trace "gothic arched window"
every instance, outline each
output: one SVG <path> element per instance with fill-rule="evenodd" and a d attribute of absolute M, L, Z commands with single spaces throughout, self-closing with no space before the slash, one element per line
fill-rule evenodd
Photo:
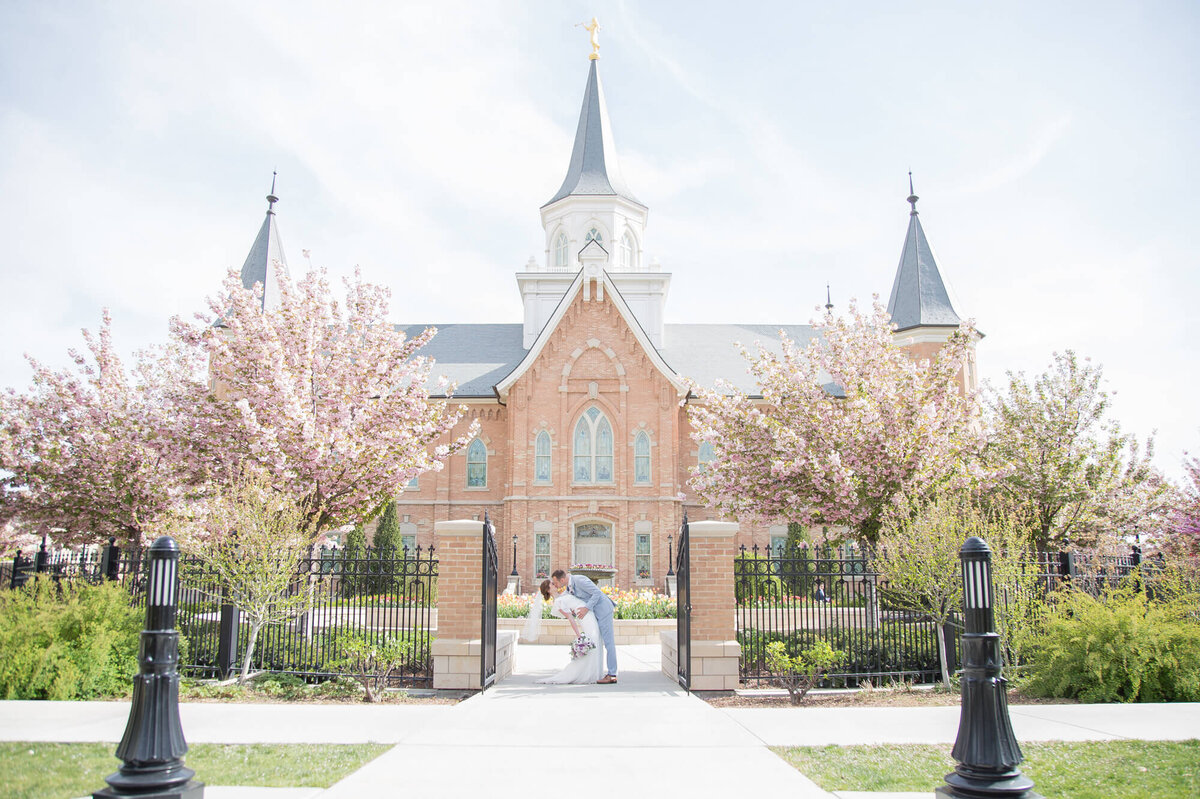
<path fill-rule="evenodd" d="M 592 241 L 594 241 L 603 246 L 603 237 L 596 227 L 592 227 L 589 231 L 585 238 L 585 246 Z"/>
<path fill-rule="evenodd" d="M 620 243 L 620 262 L 621 268 L 625 271 L 633 271 L 634 265 L 634 249 L 632 237 L 627 231 L 623 236 Z"/>
<path fill-rule="evenodd" d="M 576 425 L 573 439 L 574 459 L 573 480 L 577 483 L 611 483 L 613 479 L 613 433 L 611 425 L 605 415 L 593 405 L 580 418 Z"/>
<path fill-rule="evenodd" d="M 648 485 L 651 481 L 650 458 L 650 445 L 649 436 L 644 432 L 638 432 L 634 442 L 634 484 Z"/>
<path fill-rule="evenodd" d="M 568 240 L 565 233 L 560 233 L 556 239 L 554 251 L 554 268 L 558 271 L 568 271 Z"/>
<path fill-rule="evenodd" d="M 551 443 L 549 434 L 544 430 L 538 433 L 535 443 L 535 482 L 551 482 Z"/>
<path fill-rule="evenodd" d="M 706 441 L 700 444 L 697 458 L 700 471 L 706 471 L 709 465 L 715 458 L 715 456 L 712 444 Z"/>
<path fill-rule="evenodd" d="M 487 453 L 485 444 L 480 439 L 476 438 L 470 444 L 467 451 L 467 487 L 486 487 L 487 481 Z"/>

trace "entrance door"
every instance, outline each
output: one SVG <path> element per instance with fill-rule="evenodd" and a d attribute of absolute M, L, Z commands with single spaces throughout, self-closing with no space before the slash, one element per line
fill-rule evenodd
<path fill-rule="evenodd" d="M 577 525 L 575 529 L 574 546 L 574 563 L 608 567 L 613 566 L 613 545 L 612 526 L 602 522 L 588 522 Z"/>

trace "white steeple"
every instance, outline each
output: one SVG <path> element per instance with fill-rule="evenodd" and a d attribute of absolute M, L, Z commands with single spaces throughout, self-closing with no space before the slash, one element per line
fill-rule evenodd
<path fill-rule="evenodd" d="M 553 198 L 540 209 L 546 245 L 544 266 L 539 267 L 533 261 L 517 277 L 525 310 L 523 346 L 531 345 L 581 268 L 606 270 L 656 348 L 663 345 L 663 308 L 671 276 L 645 257 L 643 245 L 648 209 L 629 191 L 621 174 L 601 84 L 598 76 L 597 59 L 592 57 L 570 163 L 563 184 Z"/>

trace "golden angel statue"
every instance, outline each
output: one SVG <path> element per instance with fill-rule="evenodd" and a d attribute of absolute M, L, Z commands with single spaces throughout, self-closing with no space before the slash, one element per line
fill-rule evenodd
<path fill-rule="evenodd" d="M 590 33 L 590 42 L 593 52 L 589 55 L 589 59 L 594 60 L 599 58 L 599 49 L 598 32 L 601 28 L 596 17 L 593 17 L 589 23 L 577 23 L 576 27 L 582 27 Z"/>

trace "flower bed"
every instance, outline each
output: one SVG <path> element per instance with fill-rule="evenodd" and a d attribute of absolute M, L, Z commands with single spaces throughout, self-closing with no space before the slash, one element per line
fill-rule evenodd
<path fill-rule="evenodd" d="M 614 618 L 631 620 L 676 619 L 677 611 L 675 599 L 651 590 L 623 591 L 615 588 L 605 587 L 601 590 L 615 601 Z M 530 604 L 530 595 L 505 594 L 498 597 L 497 614 L 499 618 L 524 618 L 528 615 Z M 550 614 L 550 603 L 545 603 L 543 609 L 543 619 L 556 618 Z"/>

